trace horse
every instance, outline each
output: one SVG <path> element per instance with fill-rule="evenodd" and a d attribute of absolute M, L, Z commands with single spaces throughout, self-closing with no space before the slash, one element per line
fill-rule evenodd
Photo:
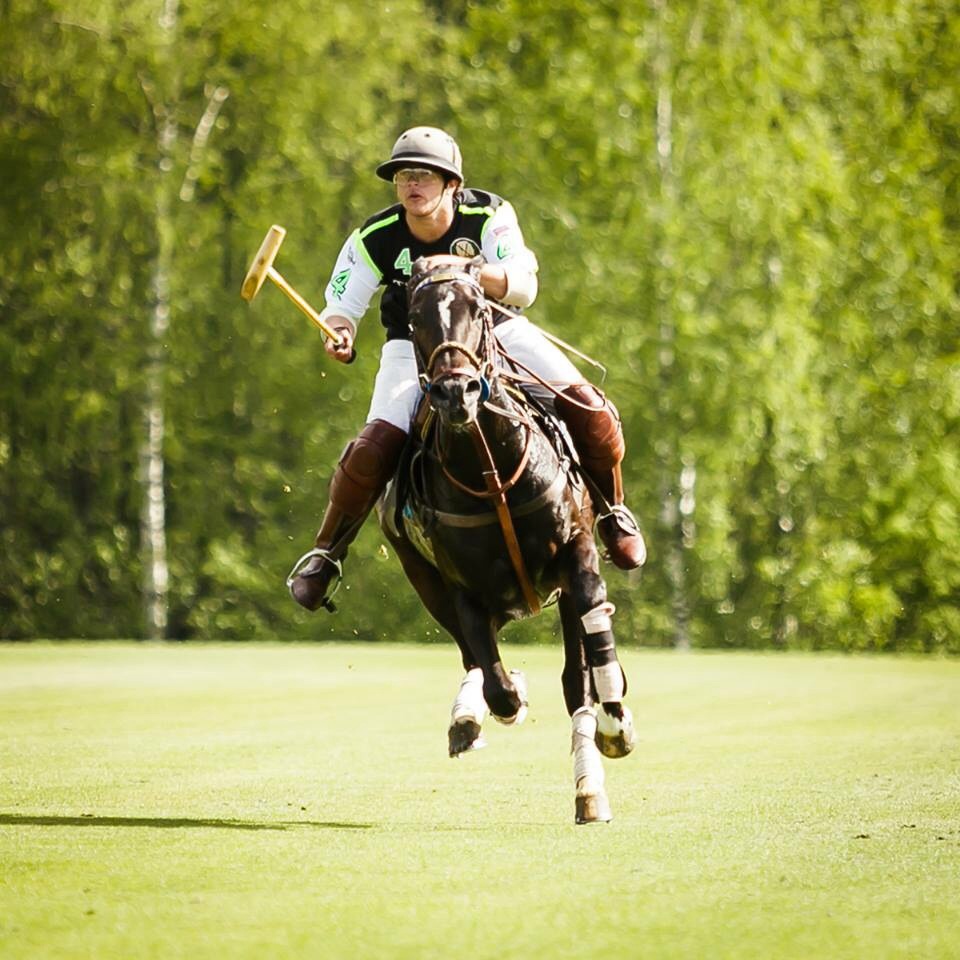
<path fill-rule="evenodd" d="M 378 508 L 381 527 L 428 612 L 456 640 L 466 672 L 453 704 L 447 742 L 451 758 L 483 746 L 482 725 L 488 711 L 501 724 L 520 725 L 527 712 L 525 676 L 502 665 L 497 636 L 507 622 L 538 614 L 547 603 L 557 602 L 564 641 L 563 693 L 572 728 L 576 823 L 605 822 L 611 819 L 601 755 L 615 758 L 629 755 L 636 741 L 631 713 L 622 701 L 627 682 L 616 654 L 611 618 L 615 608 L 608 600 L 593 532 L 594 510 L 570 445 L 557 421 L 519 389 L 497 347 L 492 309 L 479 283 L 480 260 L 436 256 L 416 260 L 407 287 L 411 332 L 426 409 L 423 426 L 412 431 L 410 451 Z"/>

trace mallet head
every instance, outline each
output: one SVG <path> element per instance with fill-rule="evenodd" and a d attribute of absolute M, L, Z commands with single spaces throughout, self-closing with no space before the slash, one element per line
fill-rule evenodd
<path fill-rule="evenodd" d="M 244 279 L 241 290 L 241 297 L 247 301 L 252 301 L 262 286 L 269 273 L 286 233 L 285 229 L 278 225 L 272 225 L 266 235 Z"/>

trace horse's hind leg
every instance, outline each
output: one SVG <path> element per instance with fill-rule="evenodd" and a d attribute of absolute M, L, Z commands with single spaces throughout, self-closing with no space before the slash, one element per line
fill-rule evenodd
<path fill-rule="evenodd" d="M 604 755 L 614 758 L 627 756 L 636 744 L 631 712 L 623 703 L 627 685 L 625 675 L 617 657 L 611 619 L 615 609 L 607 599 L 605 584 L 599 574 L 596 550 L 592 542 L 584 540 L 576 546 L 572 573 L 568 580 L 570 602 L 579 621 L 576 628 L 572 622 L 574 614 L 569 608 L 564 624 L 565 632 L 578 633 L 583 650 L 583 665 L 587 672 L 591 698 L 600 705 L 598 716 L 597 743 Z"/>
<path fill-rule="evenodd" d="M 609 821 L 612 817 L 609 803 L 605 789 L 605 775 L 600 752 L 597 744 L 598 718 L 592 694 L 592 680 L 581 637 L 582 626 L 574 601 L 568 593 L 561 593 L 559 607 L 564 640 L 565 662 L 562 678 L 565 702 L 572 721 L 572 745 L 575 791 L 575 819 L 578 824 Z"/>
<path fill-rule="evenodd" d="M 564 644 L 565 657 L 562 675 L 562 686 L 567 712 L 571 717 L 580 708 L 592 704 L 592 687 L 589 668 L 586 662 L 581 635 L 581 622 L 572 598 L 567 592 L 561 592 L 558 603 Z"/>
<path fill-rule="evenodd" d="M 636 742 L 632 714 L 623 701 L 626 691 L 626 677 L 617 657 L 613 637 L 611 619 L 615 609 L 612 603 L 605 602 L 581 617 L 583 628 L 583 643 L 587 661 L 589 665 L 595 698 L 600 704 L 598 715 L 597 744 L 604 755 L 613 758 L 624 757 L 632 751 Z"/>

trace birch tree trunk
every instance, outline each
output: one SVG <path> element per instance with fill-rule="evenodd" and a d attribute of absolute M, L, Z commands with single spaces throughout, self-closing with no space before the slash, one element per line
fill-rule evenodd
<path fill-rule="evenodd" d="M 166 81 L 153 105 L 157 126 L 158 165 L 156 182 L 155 221 L 157 248 L 152 287 L 153 293 L 147 354 L 144 439 L 140 455 L 142 493 L 141 536 L 143 555 L 143 593 L 146 635 L 151 640 L 166 639 L 169 614 L 169 573 L 167 560 L 164 440 L 165 436 L 165 381 L 166 377 L 165 340 L 170 324 L 170 282 L 173 259 L 174 229 L 172 219 L 171 189 L 177 133 L 175 110 L 179 84 L 175 54 L 178 0 L 164 0 L 159 20 L 160 38 L 159 65 Z"/>
<path fill-rule="evenodd" d="M 182 183 L 176 185 L 177 112 L 180 99 L 181 80 L 176 39 L 178 0 L 165 0 L 160 18 L 160 45 L 157 61 L 162 80 L 159 92 L 154 85 L 140 78 L 155 116 L 157 135 L 157 168 L 154 215 L 157 247 L 152 286 L 153 300 L 151 308 L 145 387 L 144 441 L 140 453 L 140 469 L 143 494 L 141 524 L 141 538 L 143 553 L 143 594 L 146 635 L 153 640 L 166 639 L 169 619 L 169 575 L 167 552 L 165 469 L 165 384 L 167 376 L 167 341 L 171 319 L 171 282 L 174 270 L 175 228 L 175 204 L 192 202 L 207 144 L 229 91 L 226 87 L 210 84 L 207 90 L 208 102 L 193 135 Z"/>
<path fill-rule="evenodd" d="M 683 529 L 679 489 L 682 484 L 677 415 L 674 405 L 675 347 L 676 332 L 669 295 L 659 294 L 655 299 L 659 340 L 658 363 L 658 389 L 659 421 L 666 429 L 666 435 L 660 438 L 658 446 L 662 453 L 660 487 L 661 512 L 660 519 L 666 547 L 664 559 L 674 623 L 674 647 L 689 650 L 689 608 L 683 553 Z M 668 35 L 667 0 L 653 0 L 657 18 L 657 44 L 654 66 L 656 89 L 656 148 L 660 187 L 660 246 L 656 271 L 671 274 L 677 269 L 670 252 L 669 233 L 665 224 L 676 208 L 676 187 L 673 163 L 672 114 L 673 110 L 670 49 Z M 660 289 L 669 285 L 656 285 Z"/>

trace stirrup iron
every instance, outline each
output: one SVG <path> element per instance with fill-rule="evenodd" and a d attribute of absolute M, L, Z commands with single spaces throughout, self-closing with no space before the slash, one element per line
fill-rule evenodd
<path fill-rule="evenodd" d="M 331 600 L 337 592 L 343 579 L 343 568 L 341 560 L 334 557 L 328 549 L 315 547 L 302 555 L 294 565 L 286 579 L 286 585 L 292 593 L 292 584 L 304 566 L 312 559 L 317 557 L 333 565 L 336 570 L 336 580 L 333 587 L 321 601 L 320 605 L 332 613 L 336 612 L 336 607 Z M 307 576 L 315 576 L 324 568 L 320 567 Z"/>
<path fill-rule="evenodd" d="M 630 534 L 641 534 L 638 522 L 630 509 L 624 504 L 609 505 L 608 511 L 597 516 L 595 522 L 595 528 L 601 521 L 609 518 L 613 518 L 617 526 L 622 532 Z"/>
<path fill-rule="evenodd" d="M 642 556 L 637 566 L 641 566 L 645 563 L 647 556 L 646 544 L 638 523 L 634 515 L 625 504 L 606 504 L 608 509 L 596 517 L 593 534 L 598 535 L 601 522 L 605 520 L 612 520 L 613 524 L 619 533 L 637 538 L 640 544 Z M 612 560 L 609 548 L 602 553 L 605 560 Z"/>

